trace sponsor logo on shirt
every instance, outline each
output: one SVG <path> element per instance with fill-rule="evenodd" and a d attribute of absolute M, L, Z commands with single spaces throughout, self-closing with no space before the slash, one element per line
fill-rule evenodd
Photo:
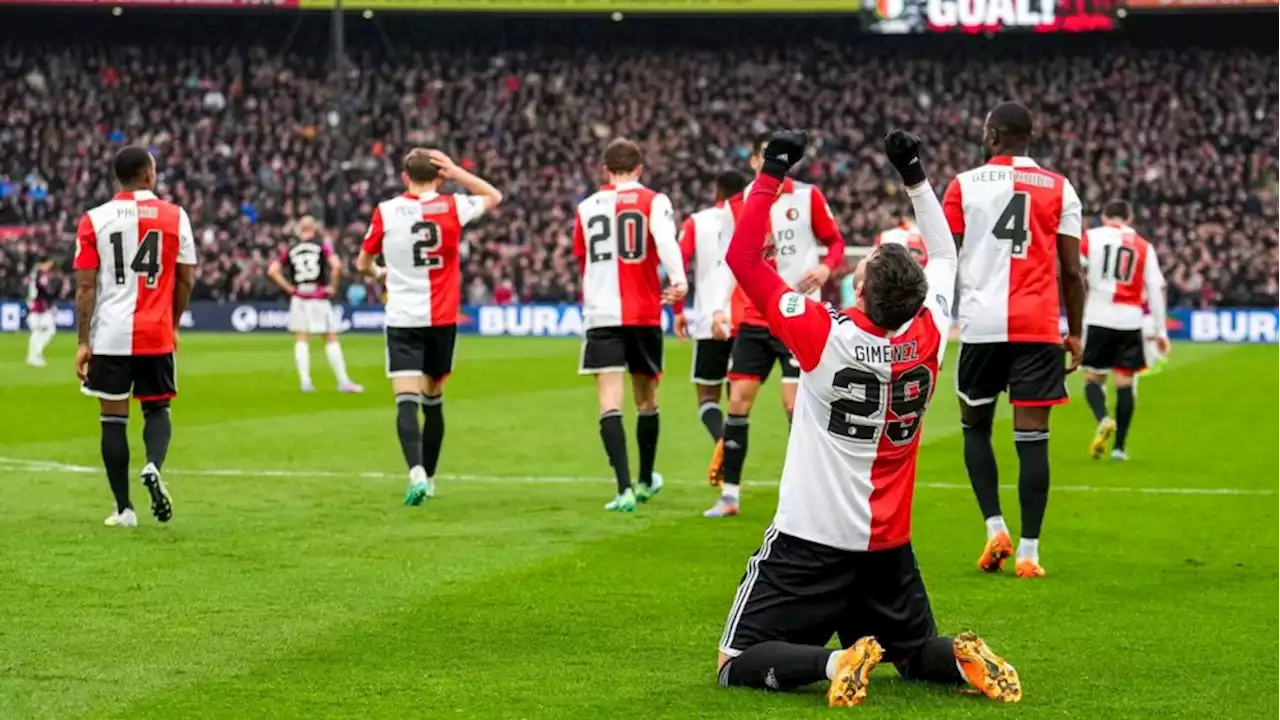
<path fill-rule="evenodd" d="M 797 317 L 803 314 L 805 309 L 804 296 L 794 292 L 783 293 L 779 301 L 779 310 L 783 317 Z"/>

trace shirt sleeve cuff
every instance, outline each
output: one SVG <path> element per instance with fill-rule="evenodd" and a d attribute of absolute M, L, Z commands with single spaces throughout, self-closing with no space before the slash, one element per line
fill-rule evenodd
<path fill-rule="evenodd" d="M 915 186 L 907 188 L 907 194 L 912 197 L 916 197 L 933 192 L 931 185 L 927 179 L 925 181 Z"/>

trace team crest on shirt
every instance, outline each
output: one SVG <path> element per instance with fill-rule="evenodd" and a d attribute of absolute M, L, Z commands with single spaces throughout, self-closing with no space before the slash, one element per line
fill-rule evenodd
<path fill-rule="evenodd" d="M 787 209 L 785 213 L 786 219 L 789 221 L 793 221 L 797 220 L 799 216 L 799 212 L 797 208 L 792 207 Z"/>
<path fill-rule="evenodd" d="M 779 304 L 779 310 L 783 317 L 797 317 L 803 314 L 805 310 L 804 296 L 794 292 L 787 292 L 780 297 Z"/>

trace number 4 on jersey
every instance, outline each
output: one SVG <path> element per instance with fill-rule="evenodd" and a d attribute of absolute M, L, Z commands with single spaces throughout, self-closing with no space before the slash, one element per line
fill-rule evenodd
<path fill-rule="evenodd" d="M 1025 259 L 1028 253 L 1031 237 L 1028 225 L 1030 198 L 1029 194 L 1025 192 L 1015 192 L 1013 196 L 996 221 L 992 234 L 998 239 L 1010 242 L 1012 258 Z"/>

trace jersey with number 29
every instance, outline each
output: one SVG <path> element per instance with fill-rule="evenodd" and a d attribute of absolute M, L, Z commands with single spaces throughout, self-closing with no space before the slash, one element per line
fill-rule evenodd
<path fill-rule="evenodd" d="M 475 196 L 426 193 L 419 196 L 407 192 L 395 198 L 380 203 L 374 212 L 361 249 L 370 255 L 383 257 L 386 270 L 386 326 L 403 328 L 456 325 L 461 297 L 460 249 L 462 229 L 485 212 L 483 199 Z"/>
<path fill-rule="evenodd" d="M 90 347 L 94 355 L 129 356 L 164 355 L 175 350 L 174 288 L 176 264 L 195 265 L 197 257 L 189 215 L 181 207 L 158 198 L 150 191 L 120 192 L 111 200 L 88 211 L 81 219 L 77 232 L 74 266 L 76 270 L 98 269 L 96 302 L 91 326 Z"/>
<path fill-rule="evenodd" d="M 753 299 L 764 312 L 770 332 L 793 352 L 801 373 L 774 524 L 780 532 L 834 548 L 857 551 L 889 549 L 908 543 L 917 454 L 924 414 L 934 390 L 950 324 L 950 308 L 955 286 L 956 252 L 936 197 L 928 183 L 909 190 L 932 258 L 924 272 L 929 288 L 922 308 L 900 328 L 880 328 L 858 307 L 840 313 L 796 292 L 758 256 L 754 246 L 735 237 L 728 255 L 736 277 Z M 769 192 L 777 182 L 769 177 L 762 188 L 748 199 L 737 233 L 756 233 L 763 240 Z"/>
<path fill-rule="evenodd" d="M 942 204 L 951 232 L 964 235 L 959 254 L 959 320 L 961 341 L 967 343 L 1022 342 L 1055 343 L 1061 342 L 1057 242 L 1058 235 L 1080 238 L 1082 230 L 1082 207 L 1075 189 L 1065 177 L 1041 168 L 1031 157 L 996 156 L 985 165 L 959 174 L 947 188 Z"/>

